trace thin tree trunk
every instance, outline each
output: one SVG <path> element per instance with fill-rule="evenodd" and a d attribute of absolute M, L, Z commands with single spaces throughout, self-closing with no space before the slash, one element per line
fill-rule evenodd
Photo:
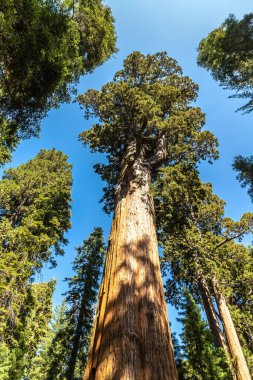
<path fill-rule="evenodd" d="M 67 376 L 66 375 L 67 380 L 73 380 L 74 376 L 77 359 L 78 352 L 80 344 L 80 340 L 82 332 L 83 321 L 85 314 L 85 305 L 87 301 L 86 296 L 86 292 L 84 289 L 84 293 L 82 297 L 78 319 L 74 337 L 69 363 L 68 365 Z"/>
<path fill-rule="evenodd" d="M 232 318 L 229 310 L 227 306 L 225 298 L 219 290 L 217 278 L 212 280 L 212 285 L 216 301 L 225 332 L 229 347 L 232 357 L 235 361 L 237 371 L 237 375 L 239 380 L 251 380 L 251 378 L 244 355 L 242 350 Z"/>
<path fill-rule="evenodd" d="M 231 362 L 231 356 L 222 330 L 220 326 L 216 311 L 214 307 L 212 298 L 209 291 L 208 286 L 205 280 L 202 276 L 199 276 L 198 282 L 198 286 L 200 291 L 205 311 L 208 321 L 211 330 L 214 338 L 214 342 L 216 347 L 223 348 L 227 359 L 230 370 L 234 380 L 238 379 Z"/>
<path fill-rule="evenodd" d="M 149 192 L 149 188 L 151 180 L 150 170 L 138 160 L 129 165 L 129 161 L 125 159 L 126 164 L 122 168 L 116 199 L 115 212 L 109 242 L 109 246 L 104 273 L 99 295 L 99 301 L 96 322 L 94 328 L 92 342 L 84 379 L 89 380 L 176 380 L 177 376 L 169 327 L 159 261 L 154 215 L 153 199 Z"/>

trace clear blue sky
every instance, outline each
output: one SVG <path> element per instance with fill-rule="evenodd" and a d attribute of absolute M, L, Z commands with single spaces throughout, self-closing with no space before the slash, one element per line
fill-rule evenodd
<path fill-rule="evenodd" d="M 211 182 L 216 193 L 227 202 L 227 215 L 236 219 L 240 218 L 241 214 L 247 211 L 252 211 L 252 205 L 245 189 L 241 188 L 231 167 L 233 157 L 238 154 L 247 155 L 253 154 L 253 147 L 252 140 L 253 134 L 252 115 L 242 115 L 234 111 L 242 104 L 237 100 L 228 98 L 229 92 L 222 89 L 212 78 L 209 73 L 197 66 L 196 61 L 196 49 L 200 40 L 216 27 L 220 25 L 229 13 L 233 13 L 239 18 L 252 11 L 252 0 L 126 0 L 107 0 L 106 4 L 110 6 L 115 17 L 119 52 L 91 75 L 82 78 L 78 87 L 78 92 L 82 93 L 89 88 L 98 88 L 111 79 L 116 70 L 121 68 L 123 59 L 134 50 L 138 50 L 144 53 L 154 53 L 158 51 L 167 51 L 169 55 L 178 60 L 185 74 L 190 76 L 200 86 L 199 97 L 197 103 L 206 114 L 206 128 L 211 130 L 219 139 L 220 149 L 220 159 L 212 165 L 202 164 L 200 169 L 202 180 Z M 104 230 L 106 238 L 109 234 L 111 219 L 102 212 L 102 206 L 98 203 L 102 193 L 102 183 L 100 179 L 93 171 L 93 164 L 97 162 L 98 157 L 90 154 L 89 150 L 83 148 L 78 140 L 78 136 L 81 131 L 90 127 L 91 122 L 84 120 L 83 113 L 77 104 L 62 105 L 60 109 L 51 111 L 42 124 L 42 131 L 39 139 L 33 139 L 21 143 L 20 147 L 15 152 L 11 166 L 16 166 L 34 157 L 41 148 L 49 149 L 53 147 L 62 151 L 69 156 L 69 162 L 73 164 L 73 203 L 72 228 L 68 234 L 69 244 L 66 248 L 64 257 L 58 258 L 58 268 L 51 270 L 45 269 L 38 279 L 45 281 L 54 276 L 57 280 L 57 287 L 55 295 L 55 305 L 61 301 L 61 295 L 66 289 L 66 285 L 62 281 L 64 277 L 71 276 L 71 262 L 75 255 L 74 247 L 80 245 L 83 239 L 87 237 L 95 226 L 101 226 Z M 169 315 L 174 327 L 175 311 L 169 308 Z"/>

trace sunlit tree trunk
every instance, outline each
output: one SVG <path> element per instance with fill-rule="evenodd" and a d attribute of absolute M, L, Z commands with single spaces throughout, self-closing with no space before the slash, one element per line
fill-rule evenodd
<path fill-rule="evenodd" d="M 230 370 L 234 380 L 239 379 L 235 373 L 233 366 L 231 362 L 231 357 L 229 351 L 229 349 L 219 322 L 216 311 L 214 307 L 213 301 L 210 294 L 208 286 L 205 279 L 201 276 L 199 276 L 198 281 L 198 286 L 200 291 L 203 304 L 209 325 L 213 335 L 216 347 L 223 348 L 227 358 Z"/>
<path fill-rule="evenodd" d="M 251 378 L 244 355 L 242 350 L 232 318 L 224 297 L 220 291 L 218 285 L 218 281 L 215 279 L 213 279 L 212 282 L 213 289 L 217 305 L 224 329 L 229 347 L 232 357 L 235 361 L 237 371 L 237 375 L 239 380 L 251 380 Z"/>
<path fill-rule="evenodd" d="M 159 261 L 154 216 L 153 198 L 150 194 L 151 173 L 149 167 L 141 162 L 139 158 L 132 160 L 130 154 L 125 157 L 116 194 L 115 212 L 109 242 L 109 247 L 99 297 L 99 301 L 96 322 L 94 328 L 91 348 L 84 378 L 86 380 L 176 380 L 177 376 L 169 327 Z"/>
<path fill-rule="evenodd" d="M 208 287 L 205 280 L 203 278 L 199 278 L 198 281 L 198 287 L 199 287 L 205 311 L 208 321 L 211 330 L 214 338 L 215 344 L 217 347 L 221 347 L 225 350 L 227 350 L 227 347 L 225 339 L 219 323 L 218 319 L 209 291 Z"/>

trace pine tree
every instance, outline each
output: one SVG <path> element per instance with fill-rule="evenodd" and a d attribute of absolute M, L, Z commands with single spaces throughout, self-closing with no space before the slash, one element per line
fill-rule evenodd
<path fill-rule="evenodd" d="M 69 290 L 67 291 L 65 300 L 68 306 L 66 317 L 69 322 L 69 342 L 66 376 L 67 380 L 81 379 L 86 365 L 90 343 L 90 338 L 94 317 L 94 307 L 97 297 L 99 283 L 99 279 L 105 256 L 105 248 L 103 240 L 102 228 L 95 228 L 87 240 L 84 240 L 83 245 L 77 248 L 77 255 L 73 263 L 73 268 L 75 275 L 71 278 L 67 279 Z"/>
<path fill-rule="evenodd" d="M 57 107 L 61 102 L 69 101 L 80 76 L 91 71 L 109 58 L 111 54 L 115 52 L 115 42 L 114 21 L 109 8 L 99 0 L 63 0 L 7 0 L 0 0 L 0 37 L 1 41 L 0 50 L 1 61 L 0 70 L 0 165 L 11 159 L 11 152 L 22 138 L 27 138 L 31 136 L 38 136 L 41 120 L 52 107 Z"/>
<path fill-rule="evenodd" d="M 215 347 L 211 331 L 207 328 L 207 324 L 202 318 L 200 310 L 192 297 L 188 292 L 184 292 L 184 299 L 180 306 L 182 310 L 180 313 L 181 317 L 179 320 L 183 325 L 183 331 L 180 336 L 182 341 L 182 348 L 184 360 L 183 365 L 183 379 L 196 380 L 227 380 L 232 379 L 226 360 L 224 353 L 220 349 Z"/>
<path fill-rule="evenodd" d="M 150 187 L 161 165 L 173 165 L 177 162 L 187 162 L 194 167 L 199 160 L 217 155 L 215 137 L 208 131 L 201 131 L 205 118 L 200 109 L 189 105 L 196 98 L 198 88 L 188 77 L 182 76 L 182 71 L 178 64 L 165 53 L 160 53 L 145 56 L 138 52 L 134 52 L 125 59 L 123 69 L 115 74 L 113 81 L 104 85 L 101 91 L 90 90 L 78 98 L 84 107 L 86 117 L 95 116 L 100 120 L 89 130 L 82 133 L 81 138 L 84 144 L 89 144 L 92 151 L 107 154 L 108 165 L 96 164 L 96 170 L 107 183 L 104 196 L 106 212 L 114 209 L 114 214 L 104 274 L 101 287 L 98 309 L 90 353 L 86 370 L 85 379 L 98 379 L 103 380 L 108 378 L 135 379 L 177 379 L 161 276 L 154 218 L 153 198 Z"/>
<path fill-rule="evenodd" d="M 0 271 L 1 275 L 0 284 L 0 327 L 2 340 L 10 347 L 16 346 L 19 332 L 24 326 L 23 312 L 28 298 L 32 300 L 30 282 L 34 275 L 40 270 L 44 263 L 49 261 L 53 266 L 55 262 L 54 255 L 63 254 L 62 245 L 67 243 L 64 234 L 70 226 L 71 174 L 71 165 L 66 162 L 67 157 L 53 149 L 48 151 L 43 150 L 33 159 L 15 169 L 10 169 L 5 172 L 3 178 L 0 182 Z"/>
<path fill-rule="evenodd" d="M 46 339 L 41 341 L 41 348 L 38 354 L 33 360 L 32 372 L 28 375 L 28 380 L 56 380 L 60 379 L 73 380 L 81 380 L 85 368 L 90 344 L 91 330 L 94 319 L 94 306 L 97 296 L 100 277 L 105 255 L 105 249 L 102 230 L 101 228 L 95 228 L 88 238 L 84 240 L 82 246 L 77 248 L 77 255 L 73 263 L 74 275 L 70 278 L 66 279 L 68 283 L 68 290 L 65 295 L 62 305 L 57 309 L 54 320 L 51 325 L 51 330 Z"/>
<path fill-rule="evenodd" d="M 248 113 L 253 111 L 253 78 L 252 74 L 253 62 L 253 30 L 252 26 L 253 12 L 245 15 L 240 21 L 234 15 L 230 15 L 222 24 L 221 26 L 209 33 L 207 37 L 200 42 L 198 50 L 198 64 L 210 71 L 215 80 L 219 81 L 221 85 L 227 89 L 235 90 L 233 97 L 248 99 L 247 103 L 238 109 Z"/>

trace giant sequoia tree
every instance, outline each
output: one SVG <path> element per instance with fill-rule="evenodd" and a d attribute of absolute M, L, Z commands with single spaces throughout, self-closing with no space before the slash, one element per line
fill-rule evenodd
<path fill-rule="evenodd" d="M 200 109 L 192 107 L 190 103 L 196 99 L 198 87 L 187 77 L 182 75 L 182 70 L 175 60 L 168 57 L 166 53 L 159 53 L 145 56 L 137 51 L 128 56 L 124 63 L 123 69 L 116 73 L 112 82 L 105 84 L 100 91 L 90 89 L 79 99 L 86 111 L 86 117 L 95 116 L 100 120 L 89 130 L 82 133 L 81 138 L 84 144 L 89 144 L 92 151 L 107 154 L 108 164 L 96 165 L 96 170 L 108 184 L 105 190 L 106 211 L 114 209 L 114 215 L 104 273 L 99 295 L 98 310 L 86 372 L 85 379 L 97 379 L 102 380 L 111 378 L 124 379 L 177 379 L 161 277 L 158 251 L 157 246 L 153 198 L 150 186 L 156 176 L 158 168 L 162 165 L 173 165 L 177 162 L 187 162 L 193 166 L 201 159 L 216 155 L 216 140 L 210 132 L 201 130 L 204 123 L 204 116 Z"/>
<path fill-rule="evenodd" d="M 237 20 L 235 16 L 231 15 L 225 20 L 221 26 L 209 33 L 207 37 L 200 42 L 198 50 L 198 64 L 210 71 L 214 79 L 218 80 L 223 87 L 236 91 L 234 97 L 246 99 L 249 101 L 239 109 L 247 113 L 253 111 L 253 77 L 252 73 L 253 65 L 253 13 L 245 15 L 242 20 Z"/>
<path fill-rule="evenodd" d="M 102 4 L 101 0 L 80 0 L 76 1 L 46 0 L 0 0 L 0 54 L 1 58 L 0 69 L 0 165 L 10 159 L 11 152 L 20 139 L 38 135 L 40 122 L 50 108 L 58 106 L 62 102 L 69 101 L 74 85 L 81 75 L 91 71 L 110 57 L 115 50 L 115 39 L 113 19 L 109 8 Z"/>

